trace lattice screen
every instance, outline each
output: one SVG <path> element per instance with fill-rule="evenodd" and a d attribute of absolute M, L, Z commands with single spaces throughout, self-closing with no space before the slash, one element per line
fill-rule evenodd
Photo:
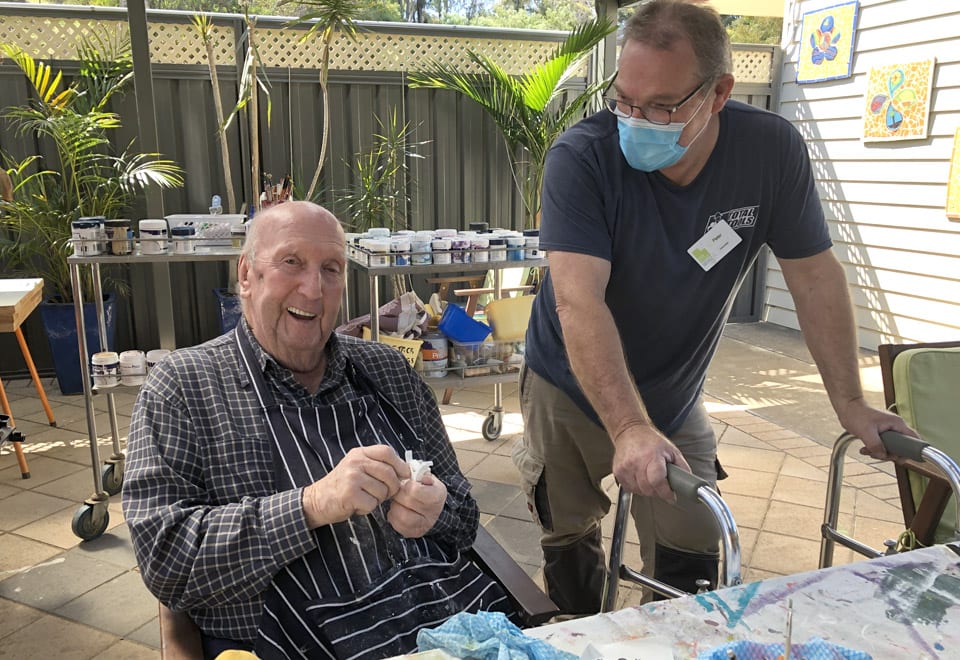
<path fill-rule="evenodd" d="M 734 79 L 738 82 L 745 83 L 770 83 L 773 72 L 773 51 L 769 48 L 756 50 L 737 46 L 733 52 Z"/>
<path fill-rule="evenodd" d="M 404 34 L 360 32 L 356 44 L 341 35 L 334 39 L 331 52 L 331 68 L 335 70 L 372 71 L 409 71 L 423 68 L 430 60 L 457 65 L 464 71 L 471 71 L 471 64 L 465 55 L 468 49 L 484 53 L 511 73 L 525 72 L 549 56 L 556 47 L 556 42 L 501 39 L 491 36 L 479 37 L 408 33 Z M 36 58 L 44 60 L 70 60 L 75 58 L 77 44 L 80 38 L 105 29 L 124 34 L 129 30 L 126 21 L 105 17 L 0 16 L 0 41 L 17 44 Z M 313 38 L 300 44 L 303 30 L 261 27 L 254 31 L 262 60 L 268 66 L 286 68 L 319 68 L 321 55 L 320 40 Z M 147 25 L 153 63 L 194 65 L 207 63 L 206 52 L 201 40 L 190 24 L 152 21 Z M 735 77 L 740 82 L 769 83 L 772 75 L 772 51 L 768 48 L 755 50 L 738 47 L 734 52 Z M 219 65 L 231 64 L 238 56 L 232 26 L 220 24 L 214 27 L 215 54 Z"/>

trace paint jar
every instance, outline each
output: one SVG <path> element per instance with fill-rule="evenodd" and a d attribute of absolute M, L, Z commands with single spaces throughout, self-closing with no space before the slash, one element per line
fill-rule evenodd
<path fill-rule="evenodd" d="M 541 255 L 539 248 L 539 229 L 528 229 L 523 231 L 524 240 L 525 256 L 526 259 L 539 259 Z"/>
<path fill-rule="evenodd" d="M 430 333 L 424 336 L 421 348 L 422 369 L 424 377 L 435 378 L 443 377 L 447 375 L 448 358 L 448 343 L 446 338 L 440 333 Z"/>
<path fill-rule="evenodd" d="M 432 248 L 433 264 L 437 265 L 450 264 L 451 262 L 451 255 L 450 251 L 452 243 L 451 239 L 445 238 L 437 238 L 432 241 L 431 246 Z"/>
<path fill-rule="evenodd" d="M 479 236 L 471 239 L 472 260 L 476 263 L 484 263 L 489 261 L 489 239 L 485 237 L 479 237 Z"/>
<path fill-rule="evenodd" d="M 167 224 L 166 220 L 160 219 L 147 219 L 139 221 L 140 245 L 140 253 L 144 255 L 151 254 L 164 254 L 167 250 Z"/>
<path fill-rule="evenodd" d="M 468 226 L 470 230 L 479 233 L 488 231 L 489 227 L 488 222 L 470 222 Z"/>
<path fill-rule="evenodd" d="M 411 245 L 410 241 L 404 238 L 403 239 L 393 238 L 390 243 L 391 261 L 393 266 L 409 266 L 411 257 Z"/>
<path fill-rule="evenodd" d="M 171 351 L 166 349 L 154 349 L 146 352 L 146 364 L 148 373 L 158 363 L 170 355 Z"/>
<path fill-rule="evenodd" d="M 133 250 L 131 223 L 130 219 L 113 219 L 105 221 L 105 229 L 108 241 L 108 249 L 109 253 L 118 256 L 131 254 Z"/>
<path fill-rule="evenodd" d="M 389 238 L 391 234 L 389 228 L 381 227 L 375 227 L 367 230 L 367 233 L 373 238 Z"/>
<path fill-rule="evenodd" d="M 99 223 L 89 220 L 76 220 L 71 223 L 72 237 L 72 242 L 75 255 L 84 257 L 100 255 L 99 229 Z"/>
<path fill-rule="evenodd" d="M 86 216 L 78 218 L 78 221 L 85 222 L 94 222 L 97 226 L 96 234 L 97 246 L 97 254 L 108 254 L 107 236 L 105 226 L 105 216 Z"/>
<path fill-rule="evenodd" d="M 139 386 L 143 384 L 147 373 L 146 358 L 144 352 L 137 350 L 122 351 L 119 355 L 119 365 L 120 381 L 122 385 L 129 386 Z"/>
<path fill-rule="evenodd" d="M 451 263 L 470 263 L 470 248 L 471 242 L 469 238 L 458 235 L 450 239 L 451 245 Z"/>
<path fill-rule="evenodd" d="M 369 267 L 389 267 L 391 264 L 391 258 L 390 254 L 391 246 L 391 241 L 388 239 L 381 239 L 376 238 L 367 240 L 367 247 L 369 251 Z"/>
<path fill-rule="evenodd" d="M 522 235 L 512 235 L 506 237 L 507 251 L 507 261 L 523 261 L 525 257 L 524 251 L 525 239 Z"/>
<path fill-rule="evenodd" d="M 119 385 L 119 357 L 116 352 L 108 351 L 95 353 L 91 357 L 91 373 L 93 380 L 94 386 L 100 389 L 111 388 Z"/>
<path fill-rule="evenodd" d="M 171 229 L 171 233 L 173 249 L 173 254 L 190 254 L 195 252 L 196 244 L 196 230 L 194 226 L 190 225 L 181 225 Z"/>
<path fill-rule="evenodd" d="M 506 240 L 501 236 L 495 236 L 489 238 L 489 261 L 493 262 L 498 261 L 504 261 L 507 259 Z"/>
<path fill-rule="evenodd" d="M 242 249 L 246 237 L 247 225 L 243 223 L 236 225 L 231 225 L 230 229 L 231 247 L 238 249 Z"/>
<path fill-rule="evenodd" d="M 446 228 L 435 229 L 434 234 L 436 238 L 452 238 L 456 236 L 458 232 L 456 229 Z"/>
<path fill-rule="evenodd" d="M 432 247 L 431 243 L 433 239 L 433 232 L 429 231 L 417 232 L 411 240 L 411 263 L 414 265 L 428 265 L 433 263 L 431 251 Z"/>

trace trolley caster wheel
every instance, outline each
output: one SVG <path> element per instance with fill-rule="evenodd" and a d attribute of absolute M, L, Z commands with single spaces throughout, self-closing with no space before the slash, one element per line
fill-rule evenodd
<path fill-rule="evenodd" d="M 103 534 L 109 523 L 109 516 L 105 504 L 97 505 L 83 504 L 77 511 L 73 518 L 71 527 L 74 534 L 83 540 L 92 540 Z M 102 516 L 95 516 L 96 506 L 102 506 L 104 510 Z"/>
<path fill-rule="evenodd" d="M 116 469 L 116 464 L 112 463 L 107 463 L 102 466 L 102 483 L 104 491 L 110 495 L 116 495 L 121 492 L 123 477 L 122 473 Z"/>
<path fill-rule="evenodd" d="M 487 417 L 482 426 L 482 434 L 485 439 L 489 441 L 493 441 L 499 438 L 502 428 L 502 420 L 497 416 L 492 414 Z"/>

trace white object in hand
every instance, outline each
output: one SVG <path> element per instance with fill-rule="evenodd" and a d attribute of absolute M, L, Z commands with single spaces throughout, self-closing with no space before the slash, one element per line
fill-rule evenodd
<path fill-rule="evenodd" d="M 413 458 L 412 450 L 405 450 L 405 460 L 409 467 L 411 472 L 411 478 L 418 483 L 421 482 L 423 477 L 430 473 L 430 469 L 433 464 L 433 461 L 422 461 Z"/>

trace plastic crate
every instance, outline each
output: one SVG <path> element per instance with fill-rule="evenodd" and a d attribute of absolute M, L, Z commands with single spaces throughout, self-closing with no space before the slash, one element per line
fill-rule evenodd
<path fill-rule="evenodd" d="M 493 341 L 461 342 L 450 340 L 448 354 L 448 371 L 464 378 L 518 371 L 522 360 L 523 350 L 521 342 L 497 342 Z"/>

